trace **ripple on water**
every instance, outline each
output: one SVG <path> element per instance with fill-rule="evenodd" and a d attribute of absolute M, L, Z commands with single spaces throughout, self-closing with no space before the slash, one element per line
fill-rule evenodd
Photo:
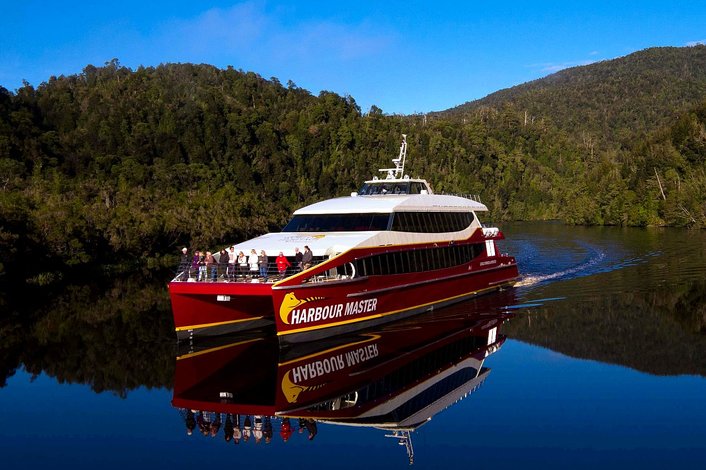
<path fill-rule="evenodd" d="M 570 227 L 560 235 L 533 233 L 531 238 L 520 238 L 516 241 L 509 243 L 509 249 L 516 256 L 522 277 L 515 287 L 529 289 L 537 286 L 580 278 L 589 278 L 594 275 L 614 272 L 642 265 L 663 254 L 660 250 L 639 251 L 618 237 L 583 237 L 582 231 L 577 234 Z M 592 282 L 587 282 L 584 287 L 588 288 Z"/>
<path fill-rule="evenodd" d="M 609 227 L 576 227 L 553 224 L 516 224 L 503 229 L 508 237 L 503 243 L 501 250 L 511 253 L 517 260 L 521 277 L 517 285 L 518 302 L 536 303 L 534 297 L 564 297 L 572 300 L 591 299 L 609 295 L 636 295 L 666 288 L 679 288 L 690 283 L 706 281 L 706 232 L 675 229 L 649 229 Z"/>

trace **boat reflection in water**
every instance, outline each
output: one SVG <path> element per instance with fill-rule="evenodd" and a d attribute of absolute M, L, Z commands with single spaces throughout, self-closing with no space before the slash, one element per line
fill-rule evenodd
<path fill-rule="evenodd" d="M 411 463 L 413 459 L 412 433 L 438 413 L 473 392 L 484 382 L 490 370 L 483 366 L 485 358 L 499 349 L 506 338 L 497 330 L 509 316 L 502 307 L 512 303 L 512 290 L 483 297 L 432 312 L 424 316 L 394 323 L 346 336 L 333 337 L 313 343 L 280 346 L 274 334 L 250 332 L 247 336 L 222 337 L 184 345 L 176 360 L 173 405 L 183 412 L 188 434 L 198 428 L 203 435 L 223 433 L 226 441 L 271 442 L 276 431 L 286 442 L 296 430 L 312 440 L 318 432 L 318 423 L 377 428 L 405 446 Z"/>

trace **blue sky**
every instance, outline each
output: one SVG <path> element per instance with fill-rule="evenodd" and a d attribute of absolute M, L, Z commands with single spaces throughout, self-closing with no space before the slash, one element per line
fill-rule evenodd
<path fill-rule="evenodd" d="M 315 94 L 324 89 L 353 97 L 365 113 L 374 104 L 389 114 L 411 114 L 446 109 L 502 89 L 542 77 L 560 69 L 623 56 L 653 46 L 684 46 L 706 42 L 706 0 L 672 1 L 441 1 L 316 1 L 237 1 L 125 0 L 118 2 L 2 0 L 0 20 L 0 85 L 14 92 L 26 80 L 35 87 L 53 75 L 80 73 L 86 64 L 101 65 L 114 58 L 130 68 L 173 62 L 205 63 L 255 72 L 266 78 L 277 77 L 284 85 L 290 80 Z"/>

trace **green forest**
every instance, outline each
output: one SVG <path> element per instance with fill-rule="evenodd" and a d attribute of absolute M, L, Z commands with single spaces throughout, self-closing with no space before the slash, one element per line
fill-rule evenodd
<path fill-rule="evenodd" d="M 317 96 L 293 84 L 232 68 L 222 69 L 207 65 L 169 64 L 132 70 L 114 60 L 99 67 L 90 65 L 77 75 L 53 77 L 35 88 L 27 84 L 13 92 L 0 87 L 0 276 L 47 284 L 62 270 L 115 265 L 123 269 L 171 266 L 180 246 L 211 248 L 281 228 L 293 210 L 305 204 L 350 193 L 396 155 L 403 132 L 409 144 L 407 174 L 428 179 L 436 192 L 478 194 L 491 211 L 483 221 L 559 219 L 569 224 L 706 227 L 706 45 L 687 48 L 653 48 L 618 59 L 570 69 L 446 111 L 424 115 L 390 115 L 375 106 L 363 112 L 352 97 L 324 91 Z"/>

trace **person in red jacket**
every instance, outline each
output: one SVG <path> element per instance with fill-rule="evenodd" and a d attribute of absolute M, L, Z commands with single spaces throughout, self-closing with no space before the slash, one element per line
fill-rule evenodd
<path fill-rule="evenodd" d="M 283 442 L 287 442 L 291 436 L 293 432 L 289 418 L 283 418 L 281 425 L 280 434 L 283 440 Z"/>
<path fill-rule="evenodd" d="M 288 267 L 291 267 L 291 263 L 288 260 L 283 254 L 283 252 L 279 252 L 279 254 L 277 258 L 276 259 L 276 263 L 278 271 L 280 278 L 284 278 Z"/>

